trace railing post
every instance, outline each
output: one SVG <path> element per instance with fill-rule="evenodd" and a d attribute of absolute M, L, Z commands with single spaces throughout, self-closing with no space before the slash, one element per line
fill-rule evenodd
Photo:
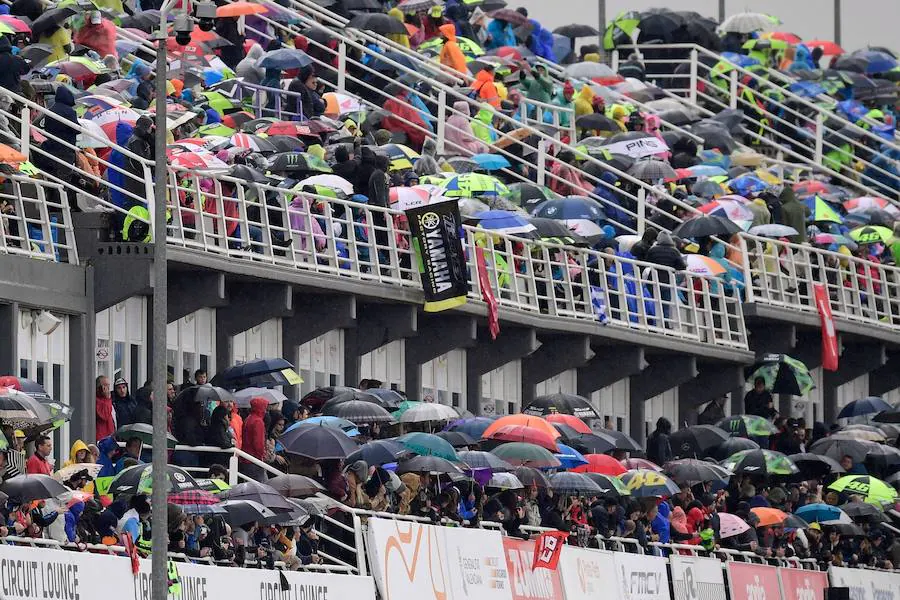
<path fill-rule="evenodd" d="M 541 186 L 545 185 L 546 171 L 547 145 L 546 140 L 542 139 L 538 143 L 538 152 L 536 165 L 537 169 L 536 181 L 537 185 Z"/>
<path fill-rule="evenodd" d="M 238 476 L 238 471 L 239 467 L 238 462 L 238 457 L 236 452 L 232 451 L 229 461 L 229 473 L 228 482 L 231 487 L 239 483 Z"/>
<path fill-rule="evenodd" d="M 436 138 L 437 136 L 436 150 L 437 154 L 443 154 L 445 146 L 445 137 L 446 121 L 447 105 L 446 90 L 440 89 L 438 97 L 438 106 L 437 125 Z"/>
<path fill-rule="evenodd" d="M 746 238 L 742 235 L 740 237 L 742 260 L 742 268 L 744 272 L 745 288 L 745 302 L 750 303 L 754 301 L 753 274 L 750 265 L 749 250 Z"/>
<path fill-rule="evenodd" d="M 815 125 L 815 145 L 814 160 L 816 164 L 821 165 L 823 161 L 824 131 L 824 113 L 819 112 L 816 114 Z"/>
<path fill-rule="evenodd" d="M 736 109 L 738 105 L 738 100 L 737 96 L 738 90 L 738 74 L 736 69 L 732 69 L 729 74 L 729 107 L 732 109 Z"/>
<path fill-rule="evenodd" d="M 695 47 L 690 53 L 690 70 L 689 93 L 689 98 L 692 105 L 697 103 L 698 68 L 698 53 Z"/>
<path fill-rule="evenodd" d="M 154 191 L 154 177 L 151 175 L 149 166 L 143 164 L 143 170 L 145 189 L 145 195 L 149 209 L 150 227 L 151 232 L 155 231 L 154 225 L 155 223 L 155 210 Z M 137 240 L 129 240 L 133 242 Z"/>
<path fill-rule="evenodd" d="M 612 54 L 611 63 L 611 67 L 613 71 L 618 72 L 619 62 L 619 53 L 618 49 L 615 49 Z"/>
<path fill-rule="evenodd" d="M 347 63 L 346 44 L 342 39 L 338 46 L 337 84 L 337 91 L 341 93 L 345 93 L 346 85 L 346 71 Z"/>
<path fill-rule="evenodd" d="M 21 115 L 21 137 L 20 141 L 21 147 L 21 153 L 26 157 L 30 159 L 29 152 L 30 154 L 30 128 L 31 130 L 30 109 L 26 106 L 22 108 Z"/>
<path fill-rule="evenodd" d="M 642 236 L 645 230 L 646 208 L 646 191 L 644 187 L 638 188 L 637 199 L 637 234 Z"/>

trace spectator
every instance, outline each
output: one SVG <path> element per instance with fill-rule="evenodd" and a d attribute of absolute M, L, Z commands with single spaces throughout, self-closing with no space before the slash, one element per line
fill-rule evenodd
<path fill-rule="evenodd" d="M 267 411 L 268 403 L 263 397 L 253 397 L 250 402 L 251 407 L 249 415 L 243 425 L 243 451 L 262 462 L 265 458 L 266 430 L 264 419 Z M 263 481 L 267 479 L 266 471 L 260 466 L 242 459 L 240 467 L 242 472 L 249 477 L 258 481 Z"/>
<path fill-rule="evenodd" d="M 206 369 L 197 369 L 194 373 L 194 380 L 196 385 L 204 385 L 208 383 L 208 375 Z"/>
<path fill-rule="evenodd" d="M 119 427 L 132 424 L 136 422 L 138 407 L 137 401 L 130 395 L 128 383 L 124 378 L 119 377 L 115 380 L 114 385 L 113 405 L 115 410 L 115 421 Z"/>
<path fill-rule="evenodd" d="M 108 377 L 102 375 L 97 377 L 96 384 L 95 410 L 96 414 L 96 439 L 99 440 L 114 434 L 117 427 L 111 392 L 110 382 Z"/>
<path fill-rule="evenodd" d="M 234 446 L 239 449 L 242 449 L 243 426 L 243 419 L 240 414 L 234 401 L 229 398 L 224 401 L 223 405 L 227 410 L 229 418 L 229 423 L 234 442 Z"/>
<path fill-rule="evenodd" d="M 848 475 L 866 475 L 867 471 L 863 465 L 855 461 L 851 455 L 843 455 L 840 461 L 842 467 Z"/>
<path fill-rule="evenodd" d="M 757 415 L 771 420 L 777 413 L 774 407 L 774 401 L 772 395 L 766 388 L 765 380 L 761 377 L 757 377 L 754 381 L 754 387 L 744 395 L 744 410 L 746 414 Z"/>
<path fill-rule="evenodd" d="M 53 443 L 51 438 L 45 435 L 41 435 L 35 442 L 35 450 L 31 457 L 26 461 L 25 468 L 26 474 L 38 474 L 51 475 L 54 471 L 51 457 L 53 449 Z"/>
<path fill-rule="evenodd" d="M 465 56 L 457 43 L 455 26 L 451 23 L 440 25 L 439 29 L 441 37 L 444 42 L 440 52 L 439 59 L 440 64 L 462 75 L 468 75 L 468 70 Z"/>
<path fill-rule="evenodd" d="M 532 100 L 547 104 L 551 102 L 553 91 L 553 85 L 551 80 L 547 76 L 547 72 L 546 68 L 543 64 L 539 63 L 532 69 L 526 63 L 522 62 L 520 66 L 519 76 L 520 86 L 524 92 L 526 97 Z M 530 78 L 525 74 L 529 69 L 531 73 Z"/>
<path fill-rule="evenodd" d="M 673 456 L 669 440 L 669 436 L 672 430 L 672 426 L 670 421 L 664 417 L 660 417 L 656 423 L 656 428 L 647 440 L 647 456 L 649 460 L 659 465 L 662 465 L 671 460 Z"/>
<path fill-rule="evenodd" d="M 21 76 L 27 73 L 29 69 L 25 60 L 17 54 L 13 53 L 11 44 L 9 40 L 5 35 L 0 38 L 0 87 L 17 94 L 21 94 Z"/>
<path fill-rule="evenodd" d="M 477 99 L 488 104 L 497 109 L 501 107 L 501 99 L 494 81 L 495 75 L 495 70 L 492 64 L 488 64 L 478 72 L 472 85 L 471 90 L 475 94 Z"/>
<path fill-rule="evenodd" d="M 296 109 L 297 114 L 306 119 L 314 118 L 322 115 L 325 111 L 325 104 L 321 98 L 320 93 L 321 87 L 316 76 L 314 67 L 309 65 L 299 69 L 297 76 L 292 80 L 287 91 L 293 92 L 299 95 L 297 102 Z"/>

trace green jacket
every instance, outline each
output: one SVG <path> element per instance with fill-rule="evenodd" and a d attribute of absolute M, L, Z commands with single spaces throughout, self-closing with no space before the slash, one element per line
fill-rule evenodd
<path fill-rule="evenodd" d="M 497 139 L 497 135 L 492 125 L 494 113 L 493 108 L 489 106 L 485 107 L 483 106 L 476 114 L 474 118 L 471 122 L 473 132 L 476 138 L 488 145 L 492 145 Z"/>
<path fill-rule="evenodd" d="M 795 236 L 791 236 L 791 241 L 795 243 L 803 243 L 807 241 L 806 223 L 808 207 L 797 200 L 793 190 L 790 185 L 786 185 L 779 198 L 781 205 L 781 219 L 783 224 L 792 227 L 800 233 Z"/>
<path fill-rule="evenodd" d="M 550 79 L 536 74 L 529 78 L 522 71 L 520 74 L 520 83 L 524 94 L 528 99 L 550 104 L 553 93 L 553 84 Z"/>

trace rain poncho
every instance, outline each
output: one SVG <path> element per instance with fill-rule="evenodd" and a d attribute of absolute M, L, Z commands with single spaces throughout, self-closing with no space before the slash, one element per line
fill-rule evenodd
<path fill-rule="evenodd" d="M 387 34 L 386 37 L 398 44 L 407 48 L 410 48 L 410 44 L 409 35 L 405 34 Z M 394 7 L 388 11 L 388 15 L 398 19 L 401 23 L 404 22 L 404 16 L 402 11 L 398 8 Z"/>
<path fill-rule="evenodd" d="M 520 83 L 522 90 L 527 98 L 540 102 L 549 103 L 552 97 L 553 89 L 553 82 L 545 75 L 540 75 L 537 71 L 533 71 L 531 78 L 527 77 L 524 71 L 520 71 Z"/>
<path fill-rule="evenodd" d="M 483 105 L 476 114 L 474 119 L 471 123 L 473 132 L 476 138 L 489 145 L 493 144 L 497 140 L 498 135 L 492 124 L 494 113 L 494 109 L 489 105 Z"/>
<path fill-rule="evenodd" d="M 469 107 L 466 101 L 458 101 L 453 104 L 454 112 L 447 118 L 446 137 L 451 153 L 466 154 L 474 154 L 487 152 L 485 145 L 475 137 L 469 118 Z"/>
<path fill-rule="evenodd" d="M 113 165 L 106 170 L 106 178 L 111 185 L 110 190 L 110 201 L 116 206 L 120 208 L 127 208 L 126 195 L 122 192 L 115 188 L 126 188 L 126 177 L 123 172 L 126 167 L 126 156 L 117 149 L 114 148 L 108 160 Z M 119 121 L 116 126 L 116 143 L 117 147 L 124 147 L 130 138 L 133 132 L 133 126 L 129 123 Z"/>
<path fill-rule="evenodd" d="M 38 42 L 50 45 L 53 49 L 53 53 L 45 61 L 50 62 L 65 59 L 72 47 L 72 39 L 69 30 L 63 27 L 57 27 L 48 35 L 45 33 L 39 37 Z"/>
<path fill-rule="evenodd" d="M 455 26 L 452 24 L 445 24 L 439 28 L 441 33 L 446 39 L 439 56 L 439 63 L 462 74 L 468 73 L 468 71 L 466 59 L 456 40 Z"/>
<path fill-rule="evenodd" d="M 257 63 L 265 53 L 264 49 L 258 44 L 254 43 L 248 51 L 246 57 L 239 62 L 235 69 L 237 77 L 241 78 L 250 83 L 258 83 L 262 81 L 265 74 L 264 69 L 257 67 Z"/>
<path fill-rule="evenodd" d="M 541 26 L 539 22 L 533 19 L 528 19 L 533 27 L 531 34 L 528 40 L 528 48 L 536 55 L 555 62 L 553 51 L 553 37 L 551 32 Z"/>
<path fill-rule="evenodd" d="M 489 37 L 486 43 L 486 49 L 493 49 L 508 46 L 516 46 L 518 43 L 514 33 L 513 26 L 509 22 L 497 19 L 493 19 L 487 26 L 487 32 Z"/>
<path fill-rule="evenodd" d="M 92 24 L 88 19 L 83 27 L 76 31 L 74 38 L 75 43 L 88 47 L 94 50 L 102 57 L 109 56 L 118 56 L 115 45 L 116 37 L 116 29 L 114 24 L 110 21 L 102 18 L 100 24 Z"/>
<path fill-rule="evenodd" d="M 575 116 L 576 117 L 594 113 L 593 104 L 593 100 L 596 95 L 589 85 L 584 85 L 574 99 Z"/>
<path fill-rule="evenodd" d="M 151 69 L 142 59 L 135 59 L 125 77 L 125 79 L 132 81 L 132 86 L 126 91 L 132 95 L 136 95 L 139 84 L 151 75 Z"/>
<path fill-rule="evenodd" d="M 500 108 L 501 99 L 497 88 L 494 82 L 494 76 L 492 71 L 488 70 L 480 70 L 477 74 L 471 88 L 476 94 L 477 99 L 487 103 L 496 108 Z"/>
<path fill-rule="evenodd" d="M 401 89 L 396 96 L 385 101 L 383 108 L 389 114 L 382 119 L 382 127 L 388 131 L 403 132 L 406 136 L 410 146 L 417 148 L 421 148 L 426 136 L 425 132 L 429 129 L 418 111 L 409 103 L 407 92 Z"/>

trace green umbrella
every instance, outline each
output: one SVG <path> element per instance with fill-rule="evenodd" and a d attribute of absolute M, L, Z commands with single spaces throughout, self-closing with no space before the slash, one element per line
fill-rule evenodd
<path fill-rule="evenodd" d="M 721 420 L 716 426 L 728 432 L 733 436 L 740 437 L 766 437 L 778 432 L 778 431 L 771 422 L 763 417 L 755 415 L 734 415 Z"/>
<path fill-rule="evenodd" d="M 814 209 L 812 212 L 810 220 L 814 222 L 822 221 L 838 223 L 838 224 L 843 223 L 843 218 L 821 198 L 816 194 L 814 201 Z"/>
<path fill-rule="evenodd" d="M 460 460 L 451 444 L 445 440 L 433 434 L 418 432 L 412 432 L 396 438 L 396 441 L 412 452 L 421 456 L 434 456 L 455 462 Z"/>
<path fill-rule="evenodd" d="M 397 409 L 392 413 L 395 419 L 399 420 L 400 416 L 408 410 L 423 403 L 419 401 L 404 400 L 406 401 L 401 402 Z"/>
<path fill-rule="evenodd" d="M 679 486 L 670 478 L 666 475 L 651 469 L 635 469 L 622 474 L 620 477 L 626 488 L 630 492 L 631 496 L 638 498 L 657 497 L 667 497 L 678 493 L 680 490 Z"/>
<path fill-rule="evenodd" d="M 757 475 L 761 476 L 770 475 L 781 475 L 785 476 L 797 474 L 799 470 L 793 462 L 784 453 L 768 450 L 757 449 L 737 452 L 720 463 L 721 466 L 736 474 Z"/>
<path fill-rule="evenodd" d="M 534 444 L 523 442 L 513 442 L 509 443 L 505 443 L 493 449 L 491 452 L 511 464 L 518 466 L 528 466 L 536 468 L 557 468 L 561 466 L 560 461 L 548 450 Z"/>
<path fill-rule="evenodd" d="M 603 46 L 605 50 L 613 50 L 616 46 L 616 39 L 620 32 L 629 38 L 633 37 L 635 30 L 640 25 L 641 16 L 639 12 L 635 11 L 621 11 L 615 18 L 606 28 L 603 38 Z"/>
<path fill-rule="evenodd" d="M 207 91 L 199 94 L 205 99 L 200 101 L 201 103 L 205 102 L 209 107 L 213 109 L 221 115 L 224 115 L 227 111 L 232 109 L 236 106 L 234 101 L 220 92 L 214 91 Z"/>
<path fill-rule="evenodd" d="M 767 389 L 774 393 L 788 394 L 796 396 L 806 395 L 815 386 L 807 368 L 802 362 L 787 355 L 781 354 L 768 354 L 749 369 L 748 381 L 754 381 L 758 378 L 762 378 Z"/>
<path fill-rule="evenodd" d="M 839 492 L 845 492 L 864 496 L 865 501 L 872 503 L 893 502 L 897 497 L 897 493 L 895 489 L 881 480 L 867 475 L 848 475 L 837 480 L 827 488 Z"/>
<path fill-rule="evenodd" d="M 461 36 L 457 36 L 456 40 L 460 49 L 467 57 L 472 58 L 483 56 L 485 53 L 479 44 L 469 38 Z M 443 38 L 436 37 L 419 45 L 418 50 L 424 52 L 429 51 L 439 52 L 442 48 L 444 44 Z"/>
<path fill-rule="evenodd" d="M 860 243 L 889 243 L 893 235 L 892 229 L 882 226 L 866 226 L 854 230 L 850 232 L 850 238 Z"/>
<path fill-rule="evenodd" d="M 500 180 L 493 176 L 479 173 L 466 173 L 452 176 L 440 185 L 442 189 L 442 194 L 447 197 L 474 197 L 484 195 L 507 195 L 510 191 Z"/>
<path fill-rule="evenodd" d="M 197 137 L 212 136 L 216 136 L 229 137 L 235 133 L 235 130 L 220 123 L 214 123 L 212 124 L 204 125 L 199 128 L 196 133 Z"/>
<path fill-rule="evenodd" d="M 767 39 L 757 38 L 746 41 L 742 47 L 745 49 L 757 51 L 785 50 L 791 46 L 789 43 L 783 40 L 767 38 Z"/>
<path fill-rule="evenodd" d="M 144 423 L 134 423 L 117 428 L 115 435 L 115 439 L 125 442 L 132 438 L 136 438 L 140 439 L 142 443 L 152 445 L 153 430 L 151 425 Z M 177 441 L 175 437 L 167 433 L 167 447 L 171 449 L 176 447 Z"/>

